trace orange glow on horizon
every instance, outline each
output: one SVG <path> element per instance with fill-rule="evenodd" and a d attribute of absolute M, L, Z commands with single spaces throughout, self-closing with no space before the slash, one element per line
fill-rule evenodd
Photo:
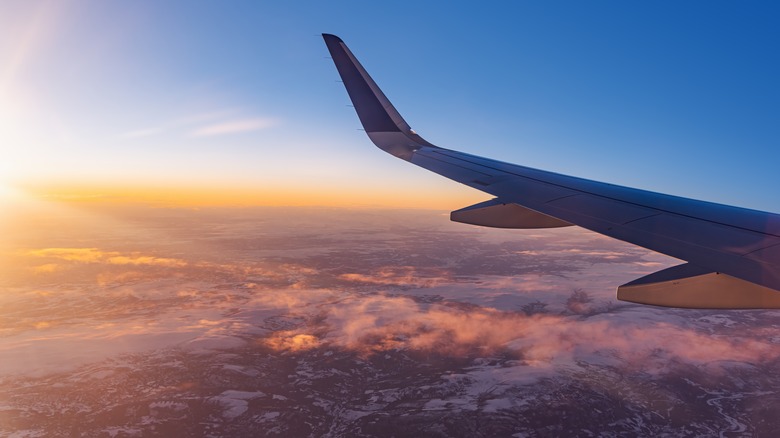
<path fill-rule="evenodd" d="M 208 207 L 297 206 L 377 208 L 445 209 L 460 208 L 486 199 L 485 194 L 470 193 L 468 189 L 437 193 L 433 191 L 403 191 L 393 192 L 391 187 L 378 193 L 375 188 L 332 189 L 325 186 L 316 188 L 306 187 L 296 187 L 285 189 L 274 188 L 214 186 L 207 187 L 77 184 L 39 184 L 19 187 L 19 191 L 32 198 L 47 201 L 83 204 L 143 204 L 160 207 Z"/>

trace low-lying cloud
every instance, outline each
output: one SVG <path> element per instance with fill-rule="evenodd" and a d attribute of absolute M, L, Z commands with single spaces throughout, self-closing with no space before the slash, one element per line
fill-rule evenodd
<path fill-rule="evenodd" d="M 126 253 L 125 254 L 115 251 L 104 251 L 97 248 L 45 248 L 27 251 L 26 255 L 36 257 L 54 259 L 58 259 L 71 262 L 88 263 L 102 263 L 114 265 L 132 265 L 136 266 L 143 265 L 149 266 L 182 267 L 187 265 L 186 261 L 175 258 L 160 257 L 144 255 L 138 252 Z M 37 272 L 52 272 L 58 270 L 58 265 L 52 263 L 48 263 L 34 268 Z"/>
<path fill-rule="evenodd" d="M 614 360 L 616 365 L 642 368 L 650 372 L 663 369 L 673 360 L 696 363 L 731 361 L 753 362 L 780 357 L 780 349 L 768 342 L 757 341 L 749 332 L 743 337 L 718 337 L 661 320 L 651 323 L 644 318 L 636 319 L 631 311 L 599 314 L 585 318 L 578 315 L 550 314 L 527 315 L 519 312 L 508 312 L 484 307 L 459 305 L 455 303 L 420 303 L 409 297 L 372 295 L 350 298 L 328 307 L 322 320 L 327 330 L 320 340 L 314 336 L 311 327 L 277 333 L 268 340 L 268 345 L 279 350 L 298 351 L 326 344 L 354 351 L 362 355 L 369 355 L 391 350 L 408 350 L 454 356 L 483 356 L 508 352 L 533 365 L 543 366 L 568 363 L 600 357 L 599 361 Z"/>
<path fill-rule="evenodd" d="M 346 273 L 339 276 L 344 281 L 381 285 L 409 286 L 420 287 L 432 287 L 441 284 L 448 283 L 452 281 L 449 271 L 442 269 L 422 269 L 412 266 L 397 266 L 393 267 L 385 267 L 369 274 L 353 273 Z"/>

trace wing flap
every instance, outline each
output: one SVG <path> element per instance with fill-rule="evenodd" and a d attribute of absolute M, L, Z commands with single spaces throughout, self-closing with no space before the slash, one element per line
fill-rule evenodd
<path fill-rule="evenodd" d="M 737 309 L 780 308 L 780 293 L 772 289 L 741 280 L 726 274 L 714 272 L 709 269 L 686 263 L 651 274 L 618 287 L 617 296 L 619 300 L 643 304 L 680 308 L 719 309 Z"/>

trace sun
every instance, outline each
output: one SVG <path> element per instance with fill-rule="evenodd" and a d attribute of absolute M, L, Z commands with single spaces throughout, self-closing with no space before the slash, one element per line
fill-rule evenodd
<path fill-rule="evenodd" d="M 1 151 L 2 155 L 5 159 L 0 159 L 0 200 L 6 201 L 12 198 L 17 198 L 20 194 L 19 189 L 15 187 L 14 180 L 18 177 L 18 172 L 13 167 L 18 164 L 18 161 L 11 151 Z M 0 135 L 0 145 L 4 140 L 3 135 Z"/>
<path fill-rule="evenodd" d="M 3 176 L 4 175 L 0 174 L 0 203 L 3 203 L 16 200 L 21 197 L 21 192 L 17 189 L 9 185 L 3 181 Z"/>
<path fill-rule="evenodd" d="M 11 183 L 13 172 L 13 165 L 15 160 L 10 151 L 3 150 L 2 153 L 5 159 L 0 161 L 0 200 L 6 200 L 14 195 L 18 191 L 12 187 Z M 0 143 L 7 139 L 2 134 L 2 130 L 0 130 Z M 8 145 L 12 143 L 4 143 Z"/>

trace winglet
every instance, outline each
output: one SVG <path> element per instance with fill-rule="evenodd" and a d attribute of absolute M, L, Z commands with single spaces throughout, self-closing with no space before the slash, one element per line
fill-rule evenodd
<path fill-rule="evenodd" d="M 371 139 L 377 146 L 394 155 L 408 160 L 412 152 L 424 146 L 435 147 L 416 134 L 391 103 L 341 39 L 333 34 L 322 34 L 335 65 L 364 128 Z"/>

